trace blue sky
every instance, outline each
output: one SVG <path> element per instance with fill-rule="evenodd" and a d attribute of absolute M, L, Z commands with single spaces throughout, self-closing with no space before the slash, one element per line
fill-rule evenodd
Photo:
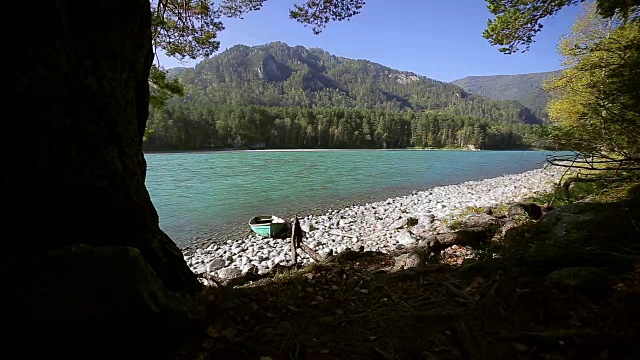
<path fill-rule="evenodd" d="M 229 19 L 224 21 L 226 29 L 218 35 L 221 42 L 220 52 L 237 44 L 258 45 L 274 41 L 281 41 L 293 46 L 319 47 L 335 55 L 358 59 L 367 59 L 396 69 L 410 71 L 442 81 L 450 81 L 470 75 L 516 74 L 555 70 L 561 67 L 561 59 L 557 53 L 557 41 L 561 35 L 567 33 L 579 10 L 577 6 L 566 8 L 554 17 L 545 21 L 545 26 L 528 52 L 509 55 L 499 53 L 497 47 L 493 47 L 481 36 L 490 15 L 483 0 L 368 0 L 361 14 L 348 21 L 330 24 L 320 35 L 313 35 L 311 29 L 288 18 L 288 10 L 296 0 L 267 0 L 262 10 L 245 15 L 244 19 Z M 159 55 L 161 65 L 167 68 L 177 66 L 194 66 L 198 61 L 182 62 Z"/>

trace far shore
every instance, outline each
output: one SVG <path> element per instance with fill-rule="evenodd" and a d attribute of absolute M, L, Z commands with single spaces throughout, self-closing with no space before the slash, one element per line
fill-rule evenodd
<path fill-rule="evenodd" d="M 554 150 L 529 148 L 499 149 L 484 149 L 474 150 L 464 147 L 458 148 L 389 148 L 385 149 L 381 148 L 311 148 L 289 149 L 240 149 L 232 148 L 210 149 L 199 149 L 153 150 L 144 150 L 143 154 L 150 154 L 193 153 L 199 153 L 234 152 L 319 152 L 342 151 L 466 151 L 470 152 L 487 151 L 558 151 Z"/>

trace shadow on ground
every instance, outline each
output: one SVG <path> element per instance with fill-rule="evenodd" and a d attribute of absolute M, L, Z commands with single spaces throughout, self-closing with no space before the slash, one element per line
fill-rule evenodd
<path fill-rule="evenodd" d="M 188 342 L 179 358 L 222 359 L 603 359 L 635 359 L 640 349 L 640 224 L 640 187 L 634 187 L 625 201 L 610 203 L 576 203 L 549 212 L 537 221 L 530 221 L 508 230 L 501 241 L 488 244 L 479 259 L 465 261 L 460 267 L 426 260 L 411 268 L 393 271 L 397 255 L 368 252 L 347 252 L 302 270 L 288 271 L 242 286 L 210 287 L 203 293 L 204 319 L 200 336 Z"/>

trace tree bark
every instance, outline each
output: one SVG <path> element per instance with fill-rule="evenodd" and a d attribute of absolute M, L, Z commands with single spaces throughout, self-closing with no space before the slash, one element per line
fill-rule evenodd
<path fill-rule="evenodd" d="M 4 233 L 13 235 L 5 238 L 2 258 L 4 271 L 12 271 L 3 281 L 15 285 L 21 281 L 16 272 L 34 275 L 37 270 L 28 262 L 45 258 L 54 250 L 77 244 L 86 244 L 94 247 L 117 246 L 138 249 L 166 291 L 176 294 L 193 294 L 200 285 L 183 260 L 182 253 L 168 236 L 159 229 L 157 214 L 145 186 L 146 163 L 141 149 L 149 105 L 148 75 L 152 60 L 150 4 L 148 0 L 131 0 L 53 1 L 37 0 L 28 2 L 12 2 L 6 13 L 20 20 L 20 26 L 5 31 L 6 48 L 12 52 L 8 80 L 7 113 L 16 116 L 4 122 L 3 200 L 5 217 Z M 46 295 L 47 284 L 23 284 L 21 288 L 33 286 Z M 30 298 L 22 307 L 38 306 L 38 302 Z M 5 294 L 17 295 L 3 288 Z"/>

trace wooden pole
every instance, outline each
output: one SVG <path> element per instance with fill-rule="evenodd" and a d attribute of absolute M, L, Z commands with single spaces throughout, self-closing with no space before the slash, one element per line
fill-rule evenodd
<path fill-rule="evenodd" d="M 291 247 L 293 263 L 297 263 L 297 248 L 300 248 L 306 253 L 314 260 L 317 262 L 324 260 L 322 256 L 308 246 L 302 242 L 303 236 L 303 232 L 301 228 L 299 220 L 296 215 L 292 227 Z"/>
<path fill-rule="evenodd" d="M 291 248 L 292 255 L 292 259 L 294 264 L 297 264 L 297 249 L 302 240 L 302 231 L 297 216 L 296 216 L 292 225 Z"/>

